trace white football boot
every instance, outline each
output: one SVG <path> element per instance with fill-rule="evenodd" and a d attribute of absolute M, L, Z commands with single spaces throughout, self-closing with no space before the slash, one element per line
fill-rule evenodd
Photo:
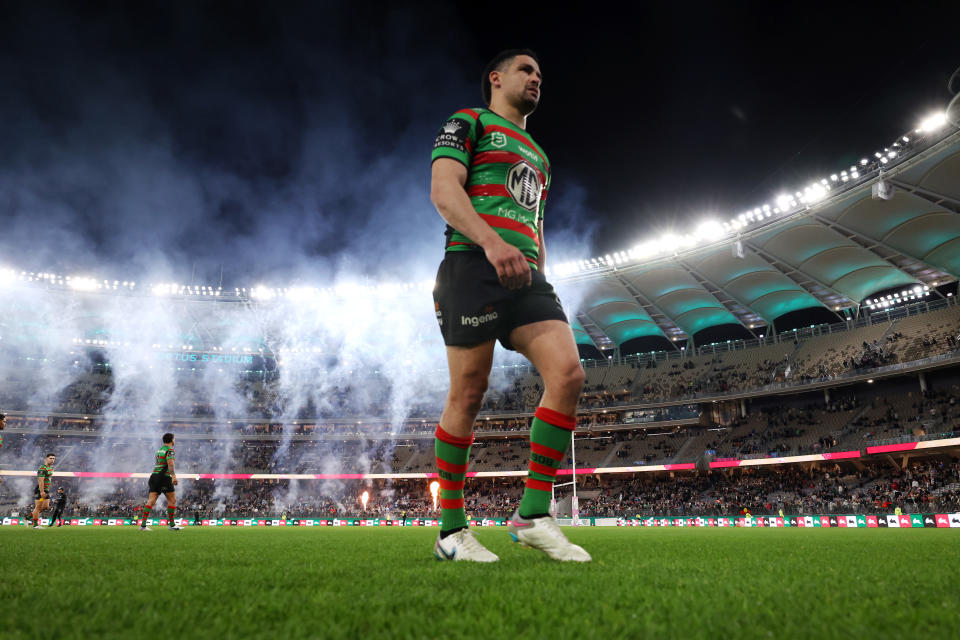
<path fill-rule="evenodd" d="M 434 555 L 439 560 L 468 561 L 489 563 L 499 561 L 498 557 L 483 546 L 469 529 L 465 528 L 444 538 L 438 536 L 434 549 Z"/>
<path fill-rule="evenodd" d="M 552 559 L 565 562 L 590 562 L 592 559 L 589 553 L 581 547 L 568 541 L 560 529 L 554 517 L 550 516 L 528 519 L 520 517 L 516 510 L 509 520 L 507 529 L 511 537 L 515 542 L 543 551 Z"/>

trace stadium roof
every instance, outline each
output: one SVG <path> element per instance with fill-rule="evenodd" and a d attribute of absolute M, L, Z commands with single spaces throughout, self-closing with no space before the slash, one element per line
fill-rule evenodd
<path fill-rule="evenodd" d="M 567 287 L 573 287 L 581 300 L 574 329 L 578 344 L 608 349 L 637 338 L 657 337 L 680 343 L 704 330 L 727 326 L 735 330 L 760 333 L 787 313 L 806 310 L 857 313 L 862 306 L 873 309 L 886 305 L 870 297 L 902 288 L 908 297 L 960 278 L 960 132 L 955 129 L 923 149 L 889 148 L 845 172 L 813 184 L 811 190 L 777 198 L 778 208 L 765 205 L 725 224 L 711 223 L 723 238 L 693 249 L 694 236 L 684 245 L 675 237 L 659 239 L 659 246 L 641 245 L 633 250 L 570 265 L 559 271 Z M 662 252 L 664 244 L 671 245 L 666 255 L 643 259 L 643 254 Z M 874 194 L 881 179 L 893 192 Z"/>

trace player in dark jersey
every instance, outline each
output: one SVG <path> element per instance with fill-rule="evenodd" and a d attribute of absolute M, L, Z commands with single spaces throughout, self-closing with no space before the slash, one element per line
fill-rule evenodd
<path fill-rule="evenodd" d="M 174 434 L 166 432 L 161 439 L 163 444 L 156 454 L 154 467 L 148 482 L 149 490 L 148 500 L 142 511 L 141 521 L 139 529 L 143 531 L 149 531 L 147 524 L 148 517 L 161 493 L 167 498 L 168 529 L 175 531 L 182 529 L 176 523 L 175 519 L 176 501 L 175 486 L 178 482 L 175 472 Z"/>
<path fill-rule="evenodd" d="M 39 522 L 40 514 L 49 508 L 50 504 L 49 495 L 51 480 L 53 473 L 52 468 L 55 463 L 56 455 L 52 453 L 48 453 L 45 457 L 44 464 L 40 466 L 37 472 L 37 485 L 34 489 L 34 496 L 35 506 L 31 516 L 34 529 L 41 529 Z"/>
<path fill-rule="evenodd" d="M 55 523 L 58 528 L 62 525 L 62 517 L 67 501 L 67 496 L 62 485 L 57 490 L 53 503 L 54 510 L 48 527 L 53 527 Z"/>
<path fill-rule="evenodd" d="M 434 293 L 435 310 L 446 347 L 451 385 L 434 441 L 441 489 L 442 528 L 433 551 L 437 558 L 489 562 L 499 559 L 476 540 L 468 529 L 463 504 L 463 492 L 474 423 L 488 383 L 496 341 L 528 358 L 544 378 L 545 391 L 531 428 L 531 458 L 525 490 L 518 511 L 512 515 L 507 528 L 515 540 L 562 561 L 590 561 L 589 553 L 566 540 L 549 511 L 553 482 L 575 429 L 577 402 L 585 379 L 573 335 L 559 301 L 543 273 L 545 254 L 543 235 L 544 204 L 551 185 L 551 169 L 547 156 L 526 130 L 527 118 L 539 105 L 542 77 L 537 56 L 530 50 L 508 50 L 497 55 L 486 67 L 481 82 L 487 107 L 457 110 L 444 124 L 436 137 L 432 155 L 431 200 L 447 224 L 445 256 L 439 268 Z"/>

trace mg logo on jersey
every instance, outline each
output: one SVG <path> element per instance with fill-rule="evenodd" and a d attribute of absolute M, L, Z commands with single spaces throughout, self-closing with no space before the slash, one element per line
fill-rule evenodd
<path fill-rule="evenodd" d="M 520 161 L 511 166 L 506 176 L 506 189 L 516 204 L 530 211 L 536 211 L 540 200 L 542 188 L 537 172 L 531 165 L 524 161 Z"/>

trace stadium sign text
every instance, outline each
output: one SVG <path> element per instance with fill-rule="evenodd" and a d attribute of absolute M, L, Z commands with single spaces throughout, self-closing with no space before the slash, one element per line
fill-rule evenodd
<path fill-rule="evenodd" d="M 228 364 L 253 364 L 255 358 L 251 355 L 235 354 L 215 354 L 183 352 L 161 352 L 156 355 L 161 359 L 178 362 L 191 363 Z"/>

